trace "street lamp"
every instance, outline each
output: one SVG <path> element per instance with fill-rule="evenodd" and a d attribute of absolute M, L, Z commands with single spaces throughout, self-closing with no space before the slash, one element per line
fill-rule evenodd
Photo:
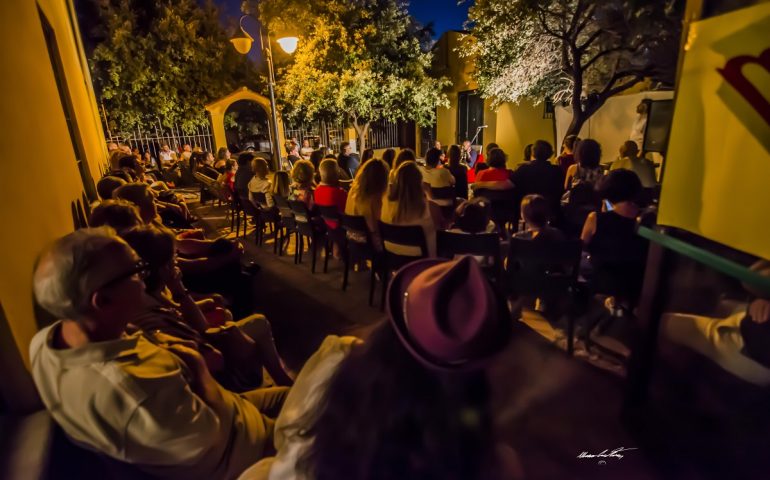
<path fill-rule="evenodd" d="M 263 42 L 262 35 L 262 30 L 260 30 L 260 48 L 267 62 L 268 68 L 268 81 L 273 127 L 273 135 L 274 165 L 277 172 L 281 167 L 281 160 L 279 133 L 277 119 L 277 111 L 275 97 L 275 85 L 274 66 L 270 41 L 269 32 L 266 32 L 267 39 L 266 46 Z M 230 40 L 237 52 L 244 55 L 249 53 L 254 39 L 247 33 L 243 26 L 242 21 L 249 15 L 243 15 L 239 21 L 240 29 L 242 34 L 235 37 Z M 291 54 L 296 50 L 298 43 L 298 38 L 290 36 L 283 36 L 276 41 L 286 53 Z"/>

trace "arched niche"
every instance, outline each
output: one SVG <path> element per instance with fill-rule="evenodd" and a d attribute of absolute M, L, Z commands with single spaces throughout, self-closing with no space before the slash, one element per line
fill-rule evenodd
<path fill-rule="evenodd" d="M 224 122 L 225 115 L 231 105 L 236 102 L 243 100 L 253 101 L 263 108 L 267 114 L 268 121 L 270 124 L 270 132 L 272 132 L 272 119 L 271 108 L 269 99 L 251 90 L 244 86 L 221 98 L 204 106 L 211 116 L 211 122 L 216 149 L 227 146 L 227 141 Z M 280 120 L 280 114 L 277 114 L 279 120 L 278 125 L 280 153 L 284 151 L 284 139 L 283 126 Z"/>

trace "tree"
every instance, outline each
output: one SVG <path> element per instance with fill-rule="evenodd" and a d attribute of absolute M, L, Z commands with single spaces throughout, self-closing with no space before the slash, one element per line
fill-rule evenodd
<path fill-rule="evenodd" d="M 253 87 L 260 80 L 253 65 L 246 57 L 238 55 L 228 41 L 229 36 L 219 22 L 219 10 L 209 1 L 201 6 L 194 0 L 86 0 L 81 5 L 81 19 L 88 16 L 84 11 L 95 14 L 98 21 L 83 28 L 87 45 L 90 51 L 90 64 L 96 92 L 109 113 L 109 128 L 118 131 L 131 131 L 138 127 L 148 131 L 160 123 L 166 127 L 177 125 L 187 132 L 208 122 L 204 105 L 243 84 Z"/>
<path fill-rule="evenodd" d="M 476 59 L 476 78 L 483 96 L 492 98 L 495 105 L 505 102 L 518 102 L 525 97 L 539 102 L 546 98 L 570 103 L 573 115 L 567 134 L 577 134 L 586 120 L 600 108 L 609 98 L 630 88 L 646 77 L 672 87 L 674 80 L 681 28 L 683 0 L 477 0 L 469 10 L 468 24 L 472 37 L 468 37 L 462 54 Z"/>
<path fill-rule="evenodd" d="M 406 4 L 398 0 L 338 0 L 320 1 L 282 0 L 260 3 L 260 17 L 275 31 L 284 27 L 278 26 L 288 17 L 304 34 L 296 52 L 278 72 L 277 93 L 283 115 L 291 120 L 343 117 L 355 128 L 361 152 L 366 146 L 368 133 L 372 122 L 383 120 L 412 120 L 423 127 L 434 123 L 437 106 L 448 106 L 448 101 L 442 90 L 450 83 L 445 79 L 435 79 L 428 75 L 433 53 L 428 50 L 430 32 L 418 25 L 406 10 Z"/>

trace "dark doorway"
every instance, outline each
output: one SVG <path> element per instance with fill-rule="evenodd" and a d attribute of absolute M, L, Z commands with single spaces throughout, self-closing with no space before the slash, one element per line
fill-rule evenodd
<path fill-rule="evenodd" d="M 437 127 L 435 122 L 429 127 L 420 127 L 420 150 L 418 154 L 423 157 L 427 152 L 434 144 L 437 139 Z"/>
<path fill-rule="evenodd" d="M 475 91 L 467 91 L 458 93 L 458 114 L 457 143 L 460 144 L 465 140 L 473 140 L 478 128 L 484 124 L 484 99 Z M 483 129 L 480 129 L 476 139 L 473 143 L 479 145 L 483 144 Z"/>
<path fill-rule="evenodd" d="M 228 147 L 231 152 L 239 152 L 247 150 L 270 153 L 272 152 L 272 148 L 268 115 L 264 108 L 252 100 L 239 100 L 230 105 L 226 111 L 224 118 L 226 139 Z"/>

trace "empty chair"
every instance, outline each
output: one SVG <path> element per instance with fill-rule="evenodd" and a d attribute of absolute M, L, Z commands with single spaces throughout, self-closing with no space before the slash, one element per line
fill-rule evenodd
<path fill-rule="evenodd" d="M 445 231 L 437 231 L 437 250 L 438 256 L 451 259 L 458 255 L 473 255 L 481 260 L 482 268 L 490 280 L 498 285 L 501 285 L 503 271 L 500 239 L 497 233 L 484 233 L 470 234 L 461 232 Z"/>
<path fill-rule="evenodd" d="M 385 292 L 391 272 L 395 271 L 413 260 L 429 257 L 427 243 L 423 228 L 416 225 L 402 226 L 380 222 L 379 225 L 383 243 L 384 252 L 382 266 L 383 290 L 382 288 L 381 306 L 384 307 Z"/>
<path fill-rule="evenodd" d="M 556 308 L 550 312 L 557 318 L 562 314 L 566 314 L 568 319 L 567 338 L 567 350 L 569 355 L 573 354 L 574 316 L 572 310 L 574 303 L 573 298 L 577 285 L 582 247 L 581 240 L 569 240 L 554 242 L 511 238 L 508 250 L 506 272 L 506 285 L 508 293 L 522 299 L 535 298 L 545 299 L 551 308 Z"/>
<path fill-rule="evenodd" d="M 310 244 L 310 248 L 312 257 L 311 264 L 311 272 L 315 274 L 315 269 L 317 258 L 317 253 L 318 245 L 325 233 L 325 223 L 316 221 L 313 214 L 308 209 L 304 202 L 295 200 L 289 200 L 288 203 L 293 213 L 297 228 L 296 236 L 297 240 L 297 262 L 301 264 L 304 247 L 304 239 L 307 238 Z"/>

